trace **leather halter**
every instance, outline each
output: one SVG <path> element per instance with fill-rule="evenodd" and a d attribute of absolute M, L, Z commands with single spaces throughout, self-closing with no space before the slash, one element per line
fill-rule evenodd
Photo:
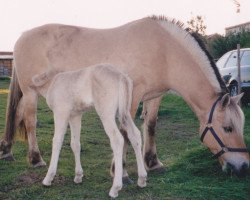
<path fill-rule="evenodd" d="M 221 148 L 221 150 L 217 153 L 213 155 L 214 158 L 218 158 L 219 157 L 223 154 L 227 152 L 248 152 L 248 149 L 246 148 L 236 148 L 226 147 L 225 145 L 218 136 L 213 128 L 212 124 L 212 120 L 214 111 L 217 104 L 222 98 L 222 96 L 220 96 L 214 103 L 211 109 L 209 116 L 208 122 L 205 129 L 204 130 L 200 139 L 202 143 L 204 139 L 209 130 L 211 132 L 213 136 L 220 146 Z"/>

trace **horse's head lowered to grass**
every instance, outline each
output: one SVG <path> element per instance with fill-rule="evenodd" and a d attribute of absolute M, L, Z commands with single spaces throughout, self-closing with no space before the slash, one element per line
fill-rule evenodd
<path fill-rule="evenodd" d="M 244 142 L 243 135 L 243 130 L 245 118 L 243 113 L 241 109 L 238 104 L 243 94 L 234 97 L 230 97 L 228 93 L 223 96 L 220 96 L 214 103 L 211 108 L 211 110 L 207 117 L 207 123 L 203 123 L 200 130 L 201 134 L 201 140 L 211 151 L 214 155 L 214 157 L 219 159 L 219 161 L 222 166 L 223 171 L 231 171 L 240 176 L 245 175 L 249 167 L 249 156 L 248 151 Z"/>
<path fill-rule="evenodd" d="M 229 169 L 239 176 L 244 175 L 249 167 L 249 156 L 243 137 L 244 120 L 244 115 L 238 104 L 243 94 L 234 97 L 230 97 L 226 86 L 212 57 L 208 51 L 200 35 L 187 29 L 184 30 L 181 22 L 171 21 L 176 26 L 171 26 L 171 22 L 165 17 L 161 17 L 159 22 L 159 18 L 155 17 L 164 29 L 173 36 L 182 48 L 177 53 L 177 47 L 173 51 L 178 55 L 185 52 L 188 56 L 181 56 L 181 60 L 177 58 L 173 59 L 173 55 L 169 56 L 168 61 L 175 68 L 170 68 L 172 73 L 167 79 L 170 84 L 170 88 L 178 92 L 190 106 L 196 114 L 200 122 L 200 127 L 201 141 L 209 148 L 216 158 L 218 158 L 223 170 L 227 171 Z"/>

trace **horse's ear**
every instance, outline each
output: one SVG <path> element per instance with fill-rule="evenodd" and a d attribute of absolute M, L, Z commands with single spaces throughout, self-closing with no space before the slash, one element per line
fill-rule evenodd
<path fill-rule="evenodd" d="M 231 100 L 237 104 L 239 104 L 241 98 L 243 97 L 244 93 L 241 93 L 241 94 L 231 97 Z"/>
<path fill-rule="evenodd" d="M 222 98 L 220 102 L 220 106 L 223 111 L 230 103 L 230 96 L 227 92 L 227 94 L 225 94 Z"/>

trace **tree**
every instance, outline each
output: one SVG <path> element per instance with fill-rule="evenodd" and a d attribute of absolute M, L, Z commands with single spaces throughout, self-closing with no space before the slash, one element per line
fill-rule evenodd
<path fill-rule="evenodd" d="M 192 17 L 188 22 L 187 20 L 188 28 L 195 32 L 201 34 L 199 35 L 205 36 L 207 26 L 204 24 L 204 20 L 202 16 L 200 15 L 195 16 L 197 17 Z"/>
<path fill-rule="evenodd" d="M 219 36 L 213 40 L 209 41 L 209 47 L 210 52 L 214 58 L 219 58 L 226 52 L 237 48 L 237 44 L 240 44 L 241 48 L 249 48 L 250 46 L 250 30 L 246 30 L 242 29 L 241 32 L 236 33 L 232 33 L 228 35 L 224 36 Z"/>

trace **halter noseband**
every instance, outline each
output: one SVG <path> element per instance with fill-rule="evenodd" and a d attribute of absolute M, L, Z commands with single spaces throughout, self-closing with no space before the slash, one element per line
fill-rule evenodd
<path fill-rule="evenodd" d="M 217 104 L 222 98 L 222 96 L 220 96 L 214 103 L 211 109 L 209 116 L 208 122 L 205 129 L 204 130 L 200 139 L 202 143 L 204 139 L 204 138 L 208 132 L 210 129 L 210 131 L 215 139 L 217 141 L 221 148 L 221 150 L 217 153 L 213 155 L 214 158 L 218 158 L 219 157 L 223 154 L 227 152 L 248 152 L 248 149 L 246 148 L 234 148 L 226 147 L 219 137 L 218 136 L 212 126 L 212 120 L 214 111 Z"/>

